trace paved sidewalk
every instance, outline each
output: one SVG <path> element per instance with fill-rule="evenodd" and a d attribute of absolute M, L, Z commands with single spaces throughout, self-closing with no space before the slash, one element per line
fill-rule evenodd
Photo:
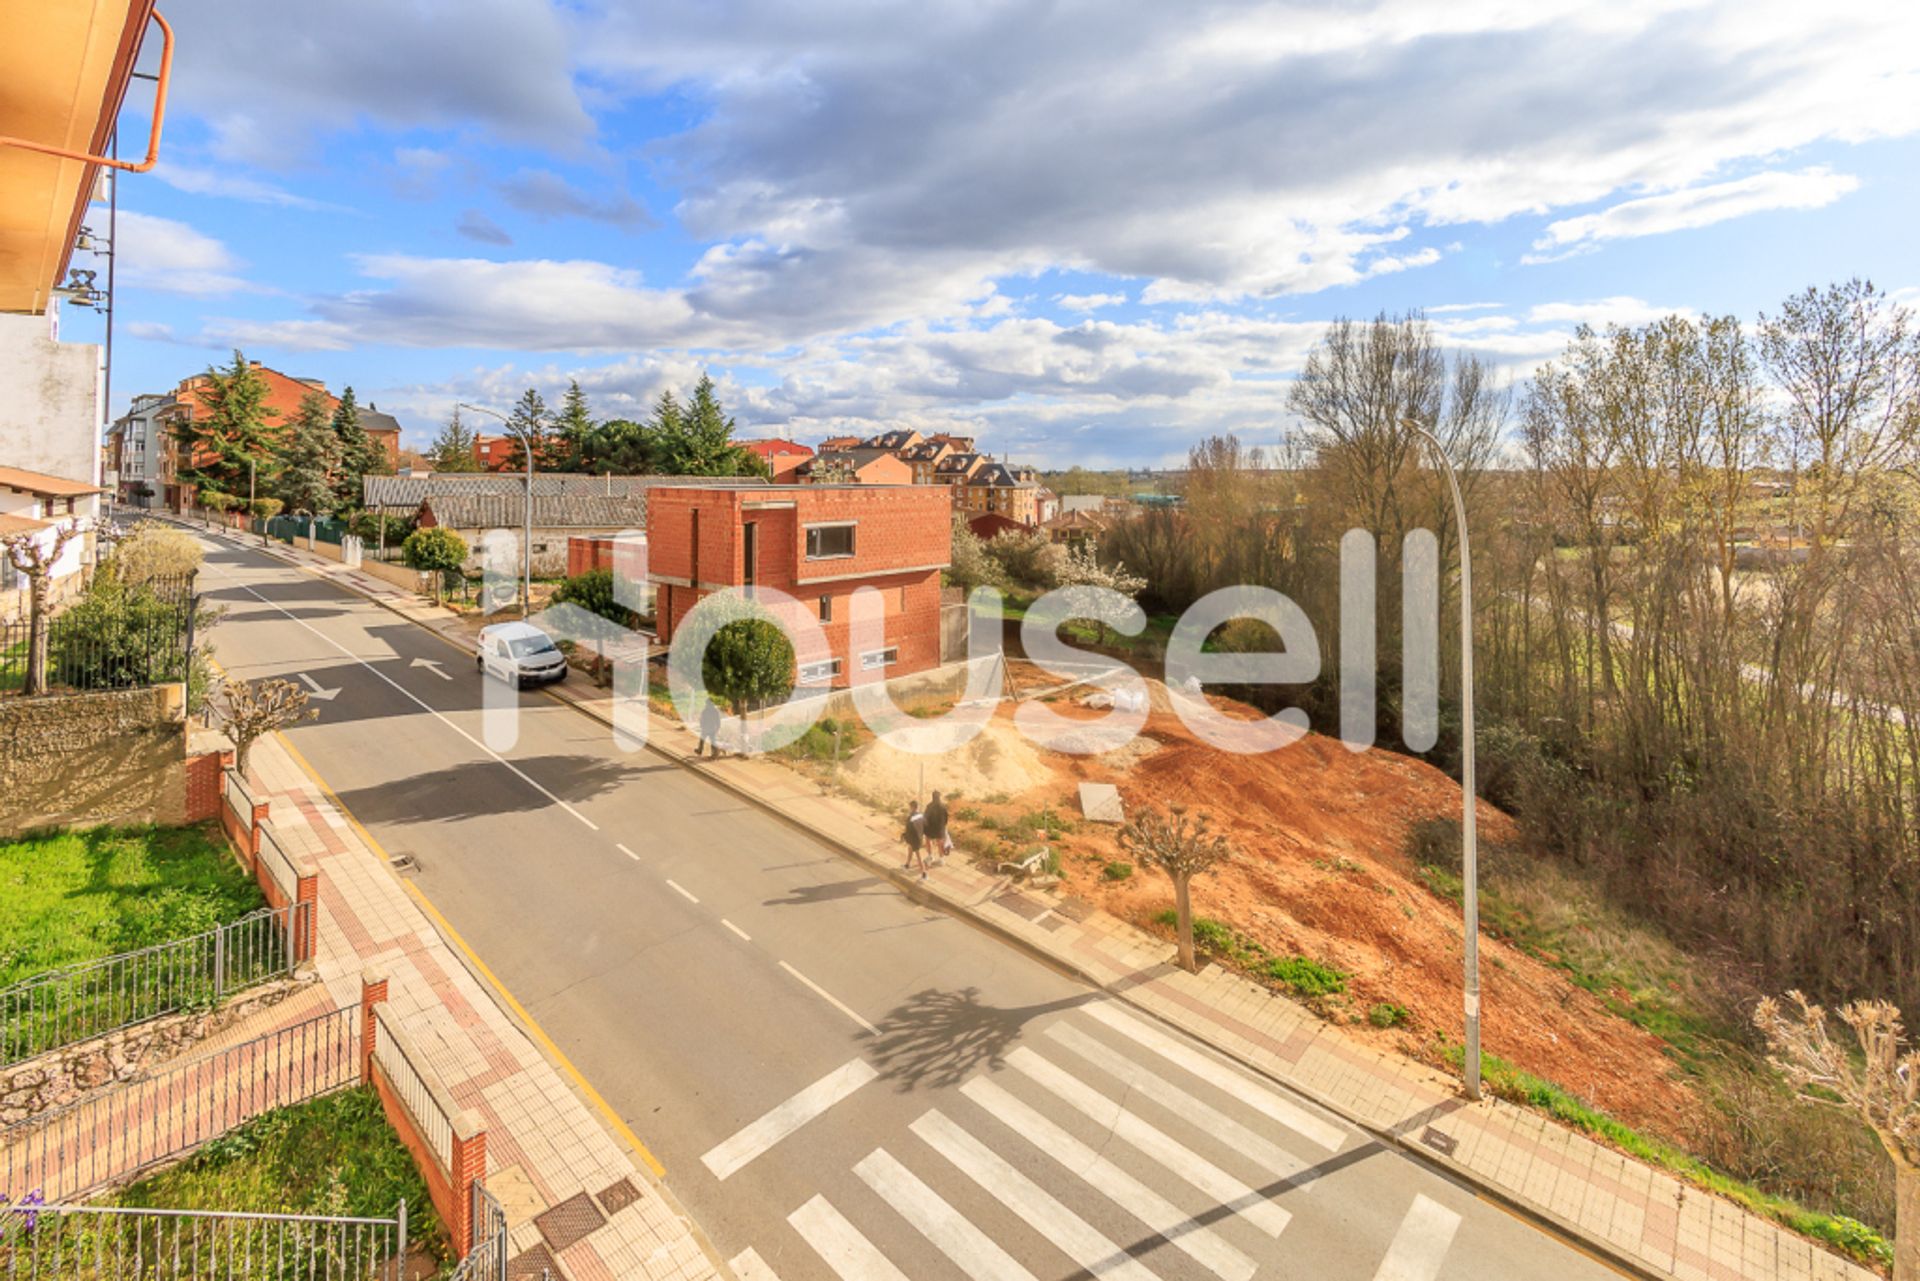
<path fill-rule="evenodd" d="M 1177 1026 L 1516 1207 L 1538 1216 L 1618 1262 L 1646 1274 L 1695 1281 L 1870 1281 L 1876 1274 L 1728 1201 L 1622 1155 L 1530 1110 L 1489 1099 L 1469 1104 L 1453 1080 L 1411 1059 L 1363 1045 L 1270 989 L 1215 965 L 1191 975 L 1175 966 L 1173 946 L 1105 913 L 1042 891 L 1018 888 L 954 860 L 935 869 L 926 882 L 905 877 L 897 866 L 897 832 L 868 809 L 828 793 L 798 772 L 762 759 L 695 760 L 693 734 L 653 715 L 652 746 L 864 862 L 870 869 L 1081 975 L 1111 993 Z M 302 550 L 279 547 L 281 557 L 334 580 L 463 645 L 456 615 L 392 586 Z M 549 691 L 601 720 L 609 719 L 607 693 L 572 680 Z"/>

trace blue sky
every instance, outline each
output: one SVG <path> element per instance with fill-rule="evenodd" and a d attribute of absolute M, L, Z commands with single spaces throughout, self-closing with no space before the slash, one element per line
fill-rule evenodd
<path fill-rule="evenodd" d="M 113 401 L 166 388 L 237 347 L 281 370 L 357 388 L 424 445 L 456 399 L 506 406 L 529 384 L 553 398 L 577 376 L 601 413 L 639 416 L 658 393 L 712 371 L 746 435 L 820 436 L 901 426 L 974 431 L 992 451 L 1044 465 L 1164 464 L 1214 430 L 1269 444 L 1288 428 L 1284 386 L 1327 319 L 1424 308 L 1449 344 L 1490 355 L 1516 380 L 1561 348 L 1576 323 L 1639 323 L 1669 311 L 1755 314 L 1805 286 L 1861 274 L 1919 301 L 1920 6 L 1668 0 L 1419 0 L 1273 5 L 786 3 L 349 0 L 303 8 L 175 0 L 176 88 L 158 171 L 123 182 Z M 125 151 L 144 138 L 143 101 L 123 116 Z M 98 322 L 70 310 L 65 335 L 89 338 Z"/>

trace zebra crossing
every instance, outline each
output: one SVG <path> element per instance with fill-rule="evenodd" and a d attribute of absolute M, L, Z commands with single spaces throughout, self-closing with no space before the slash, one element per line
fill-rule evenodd
<path fill-rule="evenodd" d="M 1313 1169 L 1347 1145 L 1349 1133 L 1298 1102 L 1109 1002 L 1099 1000 L 1039 1028 L 990 1070 L 982 1069 L 927 1104 L 897 1138 L 880 1143 L 852 1163 L 853 1191 L 828 1182 L 785 1217 L 806 1250 L 782 1257 L 779 1270 L 751 1249 L 732 1260 L 743 1281 L 780 1281 L 780 1272 L 862 1281 L 947 1277 L 1005 1281 L 1041 1281 L 1073 1274 L 1124 1281 L 1247 1281 L 1293 1274 L 1282 1237 L 1314 1187 Z M 867 1074 L 850 1063 L 715 1148 L 706 1162 L 718 1174 L 737 1170 L 859 1088 Z M 1436 1281 L 1460 1216 L 1421 1196 L 1378 1261 L 1378 1281 Z"/>

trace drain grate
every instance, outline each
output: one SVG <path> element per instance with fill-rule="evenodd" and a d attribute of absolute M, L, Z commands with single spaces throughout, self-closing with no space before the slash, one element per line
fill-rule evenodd
<path fill-rule="evenodd" d="M 555 1281 L 563 1276 L 553 1254 L 545 1244 L 536 1244 L 508 1261 L 506 1274 L 509 1281 Z"/>
<path fill-rule="evenodd" d="M 1424 1129 L 1420 1139 L 1420 1143 L 1448 1156 L 1452 1156 L 1457 1148 L 1458 1140 L 1429 1126 Z"/>
<path fill-rule="evenodd" d="M 535 1222 L 548 1245 L 555 1251 L 563 1251 L 604 1224 L 606 1219 L 587 1193 L 582 1192 L 561 1202 L 535 1218 Z"/>
<path fill-rule="evenodd" d="M 421 869 L 416 857 L 409 853 L 399 853 L 391 856 L 390 865 L 395 872 L 409 874 L 416 873 Z"/>
<path fill-rule="evenodd" d="M 640 1199 L 640 1193 L 629 1179 L 623 1178 L 599 1193 L 597 1199 L 609 1217 Z"/>

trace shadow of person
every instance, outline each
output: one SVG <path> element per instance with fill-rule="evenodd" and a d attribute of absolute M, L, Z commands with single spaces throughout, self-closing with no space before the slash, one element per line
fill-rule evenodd
<path fill-rule="evenodd" d="M 998 1069 L 1028 1022 L 1042 1015 L 1075 1007 L 1093 998 L 1091 992 L 1031 1006 L 1004 1008 L 981 1003 L 978 988 L 969 987 L 953 991 L 923 990 L 887 1014 L 870 1033 L 862 1033 L 868 1056 L 883 1079 L 893 1081 L 902 1093 L 923 1086 L 942 1088 L 957 1086 L 980 1068 Z"/>

